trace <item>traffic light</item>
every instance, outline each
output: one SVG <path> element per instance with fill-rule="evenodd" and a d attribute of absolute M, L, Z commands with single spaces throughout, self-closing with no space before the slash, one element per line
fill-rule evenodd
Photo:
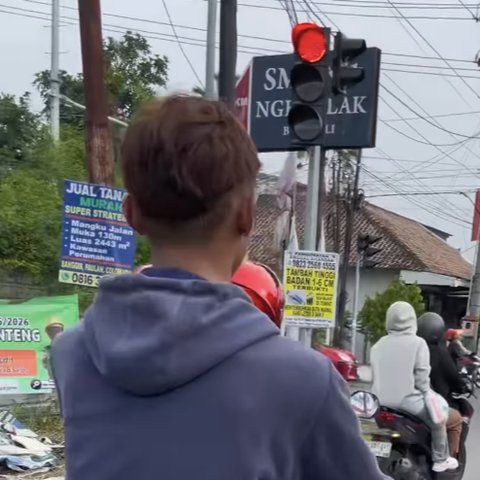
<path fill-rule="evenodd" d="M 313 23 L 299 23 L 292 29 L 292 41 L 298 60 L 290 72 L 290 84 L 294 97 L 288 117 L 288 122 L 293 143 L 308 146 L 321 144 L 324 132 L 324 119 L 326 112 L 327 100 L 332 91 L 331 74 L 330 30 L 319 26 Z"/>
<path fill-rule="evenodd" d="M 369 269 L 373 268 L 379 264 L 379 261 L 371 258 L 377 254 L 382 251 L 382 248 L 374 247 L 373 245 L 379 242 L 382 238 L 381 236 L 375 236 L 368 234 L 359 234 L 357 238 L 357 250 L 361 264 L 365 269 Z"/>
<path fill-rule="evenodd" d="M 361 82 L 364 78 L 365 74 L 363 68 L 359 67 L 355 65 L 355 58 L 366 50 L 366 42 L 362 39 L 351 39 L 347 37 L 340 32 L 338 32 L 335 37 L 332 71 L 333 69 L 333 89 L 336 94 L 345 94 L 348 86 Z"/>

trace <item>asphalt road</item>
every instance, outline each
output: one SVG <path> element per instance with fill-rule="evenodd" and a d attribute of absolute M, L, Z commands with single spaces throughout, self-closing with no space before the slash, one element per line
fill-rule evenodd
<path fill-rule="evenodd" d="M 473 418 L 467 442 L 467 468 L 463 480 L 479 480 L 480 476 L 480 400 L 473 399 L 472 403 L 476 411 L 476 412 Z"/>

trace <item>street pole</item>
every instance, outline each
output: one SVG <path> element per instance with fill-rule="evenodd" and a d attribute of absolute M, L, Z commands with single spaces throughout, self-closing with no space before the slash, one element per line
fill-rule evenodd
<path fill-rule="evenodd" d="M 334 344 L 340 348 L 342 345 L 344 327 L 343 322 L 345 314 L 347 298 L 347 280 L 349 268 L 349 262 L 353 233 L 354 229 L 355 213 L 358 197 L 362 151 L 359 149 L 357 152 L 355 175 L 353 189 L 349 188 L 350 196 L 347 206 L 342 261 L 340 273 L 340 292 L 338 301 L 337 318 L 337 325 L 335 332 Z"/>
<path fill-rule="evenodd" d="M 322 156 L 320 147 L 315 147 L 309 151 L 308 183 L 307 187 L 306 210 L 304 241 L 303 249 L 309 251 L 315 251 L 317 247 L 318 211 L 320 190 L 321 164 L 321 160 Z M 299 341 L 309 348 L 311 347 L 312 339 L 312 329 L 295 327 L 288 327 L 285 332 L 289 338 Z"/>
<path fill-rule="evenodd" d="M 227 104 L 232 109 L 234 108 L 235 98 L 236 69 L 237 51 L 237 0 L 221 0 L 220 25 L 220 41 L 219 64 L 219 98 Z"/>
<path fill-rule="evenodd" d="M 358 321 L 359 307 L 359 300 L 360 278 L 360 270 L 361 262 L 360 255 L 358 255 L 357 258 L 355 276 L 354 299 L 354 305 L 351 328 L 352 329 L 351 340 L 351 351 L 355 356 L 356 344 L 356 337 Z"/>
<path fill-rule="evenodd" d="M 105 86 L 103 52 L 103 47 L 100 0 L 78 0 L 80 30 L 86 107 L 85 124 L 86 129 L 85 133 L 87 161 L 90 182 L 99 184 L 114 185 L 114 165 L 112 137 L 108 117 L 108 110 L 107 91 Z"/>
<path fill-rule="evenodd" d="M 211 99 L 215 99 L 215 70 L 216 36 L 217 5 L 217 0 L 208 0 L 208 7 L 207 31 L 206 66 L 205 91 L 206 98 Z"/>
<path fill-rule="evenodd" d="M 51 135 L 54 142 L 58 142 L 60 135 L 60 101 L 59 96 L 60 92 L 59 69 L 59 41 L 60 19 L 60 0 L 52 0 L 52 12 L 51 19 L 52 23 L 51 28 L 51 60 L 50 83 L 51 94 L 50 97 L 50 117 Z"/>

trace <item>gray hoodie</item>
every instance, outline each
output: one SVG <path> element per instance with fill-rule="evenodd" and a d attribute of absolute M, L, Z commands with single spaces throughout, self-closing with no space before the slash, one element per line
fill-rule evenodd
<path fill-rule="evenodd" d="M 423 411 L 425 404 L 424 398 L 430 387 L 430 358 L 428 346 L 424 339 L 417 336 L 417 319 L 416 314 L 412 306 L 405 302 L 396 302 L 387 310 L 386 327 L 388 334 L 380 339 L 371 349 L 371 360 L 373 379 L 373 391 L 378 397 L 382 405 L 394 408 L 402 408 L 414 414 Z"/>
<path fill-rule="evenodd" d="M 54 372 L 65 426 L 67 480 L 348 480 L 380 480 L 384 478 L 360 435 L 358 422 L 350 406 L 347 388 L 328 359 L 280 336 L 274 324 L 253 306 L 243 291 L 233 285 L 208 283 L 185 272 L 157 271 L 155 276 L 129 275 L 103 279 L 96 300 L 80 326 L 64 333 L 55 341 L 52 351 Z"/>

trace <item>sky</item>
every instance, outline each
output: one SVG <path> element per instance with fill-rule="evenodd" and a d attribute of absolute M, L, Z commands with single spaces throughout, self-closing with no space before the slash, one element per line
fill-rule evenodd
<path fill-rule="evenodd" d="M 480 72 L 475 60 L 480 47 L 480 24 L 474 20 L 480 13 L 480 3 L 475 0 L 323 0 L 293 0 L 300 22 L 309 19 L 340 30 L 351 38 L 365 38 L 368 45 L 382 49 L 382 70 L 376 147 L 363 152 L 362 186 L 368 199 L 378 205 L 450 233 L 450 242 L 472 261 L 474 249 L 470 241 L 474 191 L 480 183 Z M 126 30 L 137 31 L 148 39 L 154 52 L 170 58 L 168 91 L 187 90 L 204 82 L 207 0 L 102 0 L 104 36 L 120 37 Z M 18 95 L 34 89 L 32 83 L 35 72 L 50 68 L 50 0 L 0 0 L 0 52 L 3 67 L 0 76 L 0 92 Z M 242 73 L 253 56 L 290 53 L 290 20 L 279 0 L 238 0 L 238 18 L 239 48 L 237 71 Z M 76 0 L 61 0 L 60 68 L 73 72 L 81 72 L 81 57 Z M 277 173 L 282 169 L 285 153 L 262 155 L 265 172 Z M 42 102 L 35 92 L 32 98 L 32 107 L 39 110 Z"/>

